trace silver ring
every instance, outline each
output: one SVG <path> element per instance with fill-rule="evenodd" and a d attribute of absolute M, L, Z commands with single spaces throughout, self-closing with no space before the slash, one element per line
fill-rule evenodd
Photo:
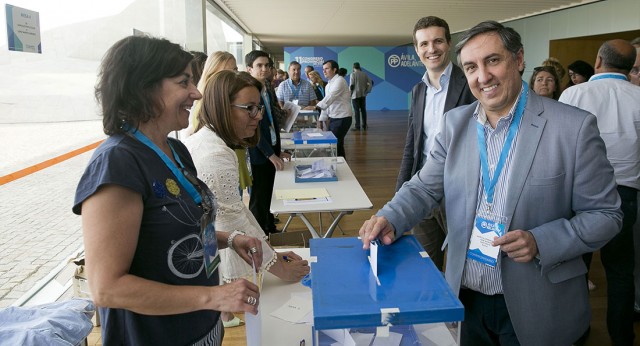
<path fill-rule="evenodd" d="M 248 295 L 246 302 L 247 300 L 247 303 L 253 306 L 257 303 L 257 299 L 255 297 L 249 296 Z"/>
<path fill-rule="evenodd" d="M 252 247 L 251 249 L 250 247 L 250 253 L 253 254 L 257 253 L 258 251 L 256 247 Z"/>

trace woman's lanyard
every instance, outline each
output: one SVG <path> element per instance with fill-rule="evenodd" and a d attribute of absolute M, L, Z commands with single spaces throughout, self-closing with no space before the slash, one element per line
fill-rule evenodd
<path fill-rule="evenodd" d="M 153 150 L 163 161 L 180 183 L 194 200 L 197 205 L 201 205 L 202 201 L 201 195 L 196 190 L 194 186 L 188 180 L 181 171 L 165 153 L 139 130 L 131 130 L 130 133 L 141 142 Z M 171 149 L 175 159 L 180 166 L 184 170 L 184 166 L 179 157 L 169 142 L 168 143 Z"/>
<path fill-rule="evenodd" d="M 291 79 L 289 79 L 289 83 L 292 90 L 293 95 L 293 99 L 298 99 L 299 93 L 301 89 L 302 83 L 300 79 L 297 89 Z"/>
<path fill-rule="evenodd" d="M 624 75 L 616 74 L 604 73 L 596 76 L 591 77 L 589 80 L 589 81 L 593 81 L 603 79 L 618 79 L 627 81 L 627 79 Z"/>
<path fill-rule="evenodd" d="M 321 84 L 318 83 L 317 86 L 323 98 L 324 98 L 325 94 L 324 89 Z"/>
<path fill-rule="evenodd" d="M 503 145 L 492 179 L 490 179 L 484 125 L 477 123 L 478 144 L 480 152 L 480 159 L 483 183 L 483 187 L 487 203 L 490 209 L 492 204 L 496 185 L 510 150 L 513 141 L 518 129 L 520 121 L 522 117 L 527 100 L 528 94 L 528 87 L 527 83 L 523 81 L 523 88 L 515 112 L 514 116 L 508 130 L 508 134 Z"/>

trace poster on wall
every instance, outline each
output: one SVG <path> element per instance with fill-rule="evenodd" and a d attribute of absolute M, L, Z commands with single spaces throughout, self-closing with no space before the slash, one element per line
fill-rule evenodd
<path fill-rule="evenodd" d="M 39 18 L 39 13 L 8 4 L 6 4 L 6 14 L 8 45 L 8 49 L 14 51 L 37 53 L 42 53 Z"/>

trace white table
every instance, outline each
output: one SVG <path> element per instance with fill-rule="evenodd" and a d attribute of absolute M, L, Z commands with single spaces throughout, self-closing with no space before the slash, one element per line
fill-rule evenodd
<path fill-rule="evenodd" d="M 278 278 L 269 272 L 265 272 L 262 288 L 259 307 L 261 314 L 261 339 L 263 345 L 299 345 L 301 340 L 305 340 L 306 345 L 312 345 L 312 326 L 305 324 L 294 324 L 271 316 L 270 314 L 279 308 L 290 299 L 291 293 L 298 292 L 311 292 L 310 288 L 304 286 L 299 282 L 286 282 Z M 293 249 L 278 249 L 278 252 L 293 251 L 308 261 L 310 254 L 310 248 L 295 248 Z"/>
<path fill-rule="evenodd" d="M 322 237 L 331 237 L 335 229 L 343 217 L 352 213 L 357 210 L 371 209 L 373 205 L 343 158 L 339 156 L 337 167 L 337 174 L 338 180 L 329 182 L 313 182 L 295 183 L 294 174 L 294 163 L 290 162 L 286 162 L 282 171 L 277 171 L 274 183 L 274 191 L 284 189 L 298 189 L 325 188 L 328 192 L 333 202 L 320 204 L 288 205 L 284 205 L 283 200 L 277 200 L 275 192 L 272 196 L 270 212 L 280 214 L 289 214 L 300 217 L 311 233 L 314 238 L 320 238 L 319 234 L 303 213 L 307 213 L 338 212 L 338 214 Z"/>

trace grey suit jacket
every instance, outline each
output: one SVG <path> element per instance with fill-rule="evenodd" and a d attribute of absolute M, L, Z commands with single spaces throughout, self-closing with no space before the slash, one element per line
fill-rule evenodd
<path fill-rule="evenodd" d="M 516 333 L 522 345 L 569 345 L 585 331 L 591 317 L 585 277 L 586 268 L 581 258 L 581 254 L 599 249 L 621 229 L 622 215 L 612 167 L 606 157 L 604 144 L 599 135 L 595 116 L 580 110 L 530 92 L 520 128 L 511 168 L 505 216 L 510 220 L 509 230 L 523 229 L 531 231 L 537 243 L 540 258 L 526 263 L 516 263 L 502 253 L 501 269 L 504 295 Z M 410 229 L 426 214 L 436 207 L 445 194 L 448 230 L 448 248 L 445 277 L 454 291 L 459 292 L 471 232 L 476 210 L 480 174 L 479 151 L 477 145 L 476 121 L 472 116 L 478 102 L 458 108 L 446 113 L 430 156 L 425 165 L 377 214 L 387 218 L 395 228 L 397 236 Z"/>
<path fill-rule="evenodd" d="M 404 151 L 396 186 L 396 191 L 417 172 L 421 165 L 425 138 L 423 129 L 424 125 L 424 114 L 427 85 L 422 81 L 415 85 L 412 91 L 411 107 L 409 111 L 408 124 L 408 128 Z M 471 103 L 476 100 L 470 91 L 464 74 L 459 67 L 453 64 L 450 81 L 448 85 L 444 108 L 445 113 L 453 108 Z"/>

